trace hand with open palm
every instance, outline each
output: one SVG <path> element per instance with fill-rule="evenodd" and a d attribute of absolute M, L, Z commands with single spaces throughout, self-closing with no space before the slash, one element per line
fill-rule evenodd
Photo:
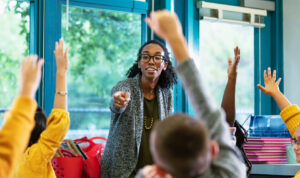
<path fill-rule="evenodd" d="M 280 93 L 279 87 L 278 87 L 280 83 L 281 79 L 280 77 L 276 82 L 276 70 L 273 71 L 273 75 L 271 74 L 271 70 L 272 69 L 268 68 L 268 72 L 267 73 L 265 69 L 264 72 L 264 81 L 265 87 L 259 84 L 257 86 L 261 91 L 270 96 L 275 97 L 273 96 L 277 93 Z"/>

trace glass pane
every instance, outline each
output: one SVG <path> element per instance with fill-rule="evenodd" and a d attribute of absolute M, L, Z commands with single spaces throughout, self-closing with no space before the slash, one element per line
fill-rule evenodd
<path fill-rule="evenodd" d="M 0 22 L 1 26 L 0 35 L 0 74 L 1 78 L 0 83 L 0 123 L 2 123 L 3 113 L 11 104 L 13 99 L 16 95 L 18 91 L 19 70 L 20 62 L 23 58 L 23 57 L 29 55 L 29 8 L 30 4 L 28 2 L 11 0 L 0 0 Z"/>
<path fill-rule="evenodd" d="M 237 45 L 241 50 L 241 57 L 238 70 L 236 89 L 236 101 L 237 119 L 242 125 L 249 115 L 254 113 L 254 27 L 226 23 L 206 21 L 202 20 L 200 23 L 200 58 L 197 62 L 203 76 L 205 82 L 211 94 L 213 94 L 213 98 L 216 104 L 220 106 L 227 81 L 227 74 L 228 58 L 230 57 L 234 60 L 234 54 L 233 50 Z"/>
<path fill-rule="evenodd" d="M 69 103 L 68 107 L 70 112 L 71 122 L 70 130 L 67 135 L 68 138 L 79 138 L 85 136 L 91 137 L 94 136 L 107 136 L 110 124 L 110 114 L 109 105 L 111 98 L 111 88 L 119 81 L 125 79 L 125 75 L 128 69 L 136 59 L 137 52 L 141 44 L 141 15 L 137 14 L 95 9 L 90 9 L 70 6 L 69 11 L 69 20 L 67 23 L 66 7 L 63 7 L 62 28 L 62 35 L 64 39 L 69 47 L 69 66 L 68 79 Z"/>

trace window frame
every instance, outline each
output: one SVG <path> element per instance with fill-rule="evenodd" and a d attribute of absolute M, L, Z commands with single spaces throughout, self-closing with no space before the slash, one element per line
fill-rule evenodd
<path fill-rule="evenodd" d="M 255 91 L 254 98 L 254 115 L 279 114 L 280 110 L 274 100 L 262 93 L 259 95 L 259 90 L 256 86 L 260 80 L 263 84 L 263 70 L 270 66 L 273 69 L 277 69 L 277 75 L 284 79 L 283 72 L 283 41 L 282 2 L 279 0 L 270 0 L 276 3 L 276 8 L 274 12 L 268 12 L 268 16 L 264 18 L 265 28 L 262 28 L 260 34 L 262 38 L 261 43 L 261 71 L 259 71 L 259 30 L 255 27 L 254 34 L 254 82 L 253 86 Z M 189 1 L 181 0 L 174 0 L 175 12 L 177 13 L 182 25 L 183 32 L 187 40 L 188 46 L 193 55 L 194 58 L 198 58 L 200 53 L 199 48 L 199 10 L 196 5 L 198 1 L 196 0 Z M 175 112 L 185 112 L 195 116 L 195 114 L 185 94 L 180 82 L 175 86 L 174 93 L 174 106 Z M 205 0 L 208 2 L 219 3 L 228 5 L 239 6 L 239 0 L 230 0 L 226 1 L 220 0 Z M 283 79 L 280 85 L 280 89 L 283 93 Z"/>
<path fill-rule="evenodd" d="M 56 68 L 55 60 L 53 52 L 54 50 L 55 42 L 61 38 L 61 25 L 62 9 L 62 5 L 66 5 L 66 0 L 48 0 L 44 2 L 44 30 L 44 46 L 45 44 L 44 51 L 45 62 L 44 69 L 44 79 L 42 82 L 41 95 L 40 99 L 43 107 L 48 116 L 51 112 L 53 105 L 55 92 Z M 148 12 L 148 4 L 147 2 L 128 0 L 118 0 L 114 1 L 106 0 L 70 0 L 69 3 L 70 6 L 86 7 L 91 8 L 111 10 L 141 14 L 141 25 L 142 23 L 141 31 L 141 42 L 144 43 L 147 39 L 147 31 L 146 24 L 144 20 Z"/>
<path fill-rule="evenodd" d="M 61 35 L 61 6 L 66 3 L 66 0 L 51 0 L 47 1 L 29 0 L 30 4 L 30 53 L 38 55 L 45 58 L 45 65 L 41 84 L 37 96 L 38 103 L 45 109 L 48 115 L 53 107 L 53 102 L 55 86 L 55 75 L 56 67 L 53 53 L 55 41 L 59 39 Z M 277 71 L 277 75 L 283 78 L 283 41 L 282 2 L 279 0 L 271 0 L 277 4 L 275 12 L 268 12 L 268 16 L 263 19 L 267 27 L 261 29 L 261 70 L 259 73 L 259 31 L 256 27 L 254 31 L 255 40 L 254 44 L 255 56 L 254 64 L 255 72 L 254 70 L 255 104 L 254 109 L 256 115 L 269 114 L 278 114 L 279 110 L 275 102 L 269 97 L 263 94 L 256 88 L 256 84 L 263 81 L 262 71 L 270 66 Z M 171 10 L 171 4 L 174 3 L 174 10 L 178 15 L 183 27 L 183 32 L 187 39 L 188 45 L 193 53 L 195 58 L 199 57 L 199 12 L 196 6 L 197 0 L 190 1 L 180 0 L 164 0 L 162 1 L 155 1 L 153 10 L 164 9 Z M 149 15 L 150 10 L 152 10 L 152 0 L 145 1 L 119 0 L 114 1 L 106 0 L 70 0 L 69 4 L 78 6 L 120 11 L 127 12 L 138 13 L 142 15 L 142 34 L 141 38 L 142 43 L 151 38 L 151 32 L 144 21 L 143 18 Z M 194 114 L 194 113 L 183 90 L 182 86 L 179 82 L 174 88 L 174 108 L 175 112 L 184 112 Z M 226 1 L 227 5 L 239 6 L 239 0 Z M 207 0 L 208 2 L 221 3 L 226 3 L 221 0 Z M 279 87 L 283 93 L 284 91 L 283 79 Z M 160 39 L 154 35 L 154 39 Z"/>

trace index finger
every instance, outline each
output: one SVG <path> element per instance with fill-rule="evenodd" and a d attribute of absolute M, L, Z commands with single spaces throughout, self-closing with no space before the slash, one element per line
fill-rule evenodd
<path fill-rule="evenodd" d="M 61 48 L 64 49 L 63 47 L 64 43 L 62 37 L 59 42 Z"/>
<path fill-rule="evenodd" d="M 117 93 L 116 91 L 113 95 L 113 97 L 117 97 L 120 96 L 121 92 L 119 90 Z"/>
<path fill-rule="evenodd" d="M 239 55 L 240 54 L 240 50 L 238 46 L 236 46 L 234 50 L 235 55 Z"/>

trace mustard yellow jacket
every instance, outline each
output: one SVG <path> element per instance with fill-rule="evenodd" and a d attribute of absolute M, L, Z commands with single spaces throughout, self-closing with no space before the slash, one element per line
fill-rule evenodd
<path fill-rule="evenodd" d="M 300 122 L 300 110 L 298 106 L 296 105 L 290 105 L 281 111 L 280 116 L 281 114 L 281 117 L 287 126 L 288 129 L 292 137 L 294 138 L 295 131 L 298 126 Z M 295 176 L 295 178 L 300 178 L 300 172 L 299 170 Z"/>
<path fill-rule="evenodd" d="M 55 174 L 51 164 L 51 160 L 59 147 L 65 136 L 68 130 L 70 122 L 69 113 L 62 109 L 53 109 L 47 121 L 47 125 L 45 130 L 41 134 L 39 139 L 37 143 L 33 144 L 32 146 L 27 149 L 14 173 L 13 178 L 55 178 Z"/>
<path fill-rule="evenodd" d="M 23 96 L 18 96 L 14 101 L 11 107 L 11 110 L 5 113 L 5 123 L 2 128 L 0 132 L 0 178 L 6 178 L 10 176 L 18 163 L 28 144 L 29 138 L 30 138 L 31 132 L 34 126 L 34 115 L 37 107 L 37 103 L 29 97 Z"/>

